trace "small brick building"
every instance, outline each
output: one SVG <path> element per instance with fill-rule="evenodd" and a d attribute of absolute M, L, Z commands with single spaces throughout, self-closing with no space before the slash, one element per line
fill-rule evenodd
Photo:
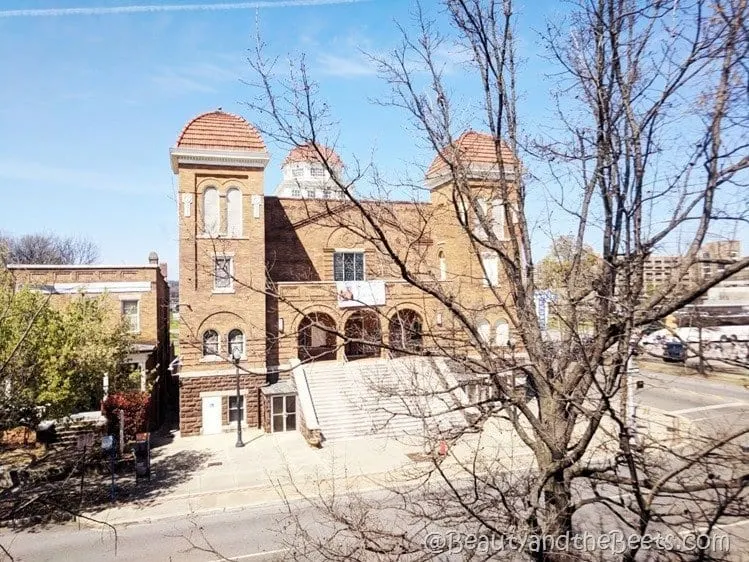
<path fill-rule="evenodd" d="M 129 321 L 134 342 L 126 362 L 131 364 L 133 369 L 141 372 L 141 388 L 146 389 L 146 377 L 149 372 L 155 382 L 152 391 L 156 403 L 154 425 L 159 425 L 164 421 L 167 408 L 171 405 L 176 405 L 176 385 L 172 384 L 169 365 L 172 358 L 169 333 L 169 292 L 166 279 L 167 263 L 159 263 L 158 255 L 152 251 L 146 264 L 132 265 L 49 265 L 8 264 L 7 268 L 13 276 L 15 283 L 49 295 L 51 306 L 63 306 L 72 299 L 84 296 L 104 296 L 106 304 L 110 306 L 113 318 L 125 317 Z"/>
<path fill-rule="evenodd" d="M 183 129 L 170 153 L 172 169 L 178 179 L 179 202 L 180 427 L 182 436 L 215 433 L 231 429 L 238 416 L 246 426 L 276 431 L 301 429 L 289 373 L 298 362 L 338 362 L 369 357 L 386 357 L 382 341 L 405 351 L 420 352 L 449 341 L 456 345 L 454 322 L 438 300 L 405 281 L 392 261 L 367 238 L 368 226 L 359 209 L 343 196 L 332 176 L 345 173 L 342 160 L 330 148 L 306 146 L 294 148 L 282 162 L 283 178 L 273 197 L 265 195 L 264 171 L 270 157 L 258 130 L 242 118 L 219 110 L 195 117 Z M 473 212 L 457 199 L 447 162 L 437 155 L 426 176 L 429 201 L 363 201 L 363 205 L 377 215 L 381 227 L 402 243 L 410 270 L 445 294 L 459 295 L 462 305 L 473 314 L 479 334 L 489 345 L 506 346 L 513 340 L 508 321 L 493 304 L 504 274 L 495 254 L 477 259 L 470 250 L 465 226 L 478 222 Z M 468 177 L 495 235 L 506 240 L 506 206 L 515 203 L 497 199 L 494 187 L 499 176 L 498 145 L 506 159 L 513 156 L 490 136 L 469 130 L 458 139 L 455 148 L 467 164 Z M 235 397 L 238 371 L 241 400 Z M 341 222 L 361 228 L 343 228 Z"/>

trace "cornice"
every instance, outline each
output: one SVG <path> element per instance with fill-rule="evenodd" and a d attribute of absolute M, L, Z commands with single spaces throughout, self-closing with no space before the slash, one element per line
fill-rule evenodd
<path fill-rule="evenodd" d="M 510 167 L 505 167 L 504 174 L 501 173 L 497 164 L 483 164 L 471 163 L 465 168 L 464 173 L 466 179 L 470 181 L 500 181 L 504 175 L 504 179 L 511 180 L 515 180 L 515 171 Z M 426 187 L 430 189 L 435 189 L 447 183 L 453 181 L 453 174 L 447 169 L 436 175 L 426 178 L 425 183 Z"/>
<path fill-rule="evenodd" d="M 195 165 L 214 166 L 230 168 L 246 168 L 265 169 L 271 156 L 266 152 L 239 151 L 229 150 L 215 150 L 185 147 L 175 147 L 170 149 L 170 160 L 173 173 L 177 173 L 180 165 Z"/>

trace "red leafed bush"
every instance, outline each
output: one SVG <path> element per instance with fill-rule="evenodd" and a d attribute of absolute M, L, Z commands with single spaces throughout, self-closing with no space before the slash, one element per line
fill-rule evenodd
<path fill-rule="evenodd" d="M 135 440 L 137 433 L 149 431 L 149 415 L 151 408 L 151 399 L 148 392 L 130 391 L 108 395 L 102 405 L 102 412 L 108 421 L 108 432 L 116 437 L 119 433 L 119 423 L 117 411 L 121 409 L 124 413 L 124 434 L 125 442 Z"/>

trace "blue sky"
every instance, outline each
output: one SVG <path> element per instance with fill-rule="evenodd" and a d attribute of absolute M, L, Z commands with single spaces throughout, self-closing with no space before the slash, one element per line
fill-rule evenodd
<path fill-rule="evenodd" d="M 415 144 L 398 112 L 370 105 L 368 99 L 386 91 L 359 49 L 381 53 L 393 47 L 398 39 L 393 20 L 408 21 L 410 1 L 402 0 L 344 1 L 259 9 L 168 11 L 64 15 L 59 11 L 69 8 L 114 8 L 147 4 L 158 6 L 179 4 L 175 0 L 125 1 L 87 0 L 4 0 L 0 9 L 0 156 L 0 230 L 17 234 L 42 230 L 85 235 L 98 243 L 104 263 L 141 263 L 152 249 L 170 264 L 171 278 L 177 275 L 176 211 L 173 178 L 167 153 L 184 124 L 195 115 L 218 107 L 255 119 L 240 103 L 252 94 L 240 78 L 248 78 L 247 49 L 253 46 L 256 16 L 271 55 L 305 52 L 311 71 L 340 124 L 339 147 L 345 160 L 354 153 L 366 159 L 373 149 L 381 168 L 395 172 L 418 162 L 426 166 L 432 154 Z M 524 120 L 531 131 L 551 117 L 535 30 L 559 8 L 555 1 L 537 3 L 530 0 L 518 8 L 524 16 L 518 40 L 527 66 L 521 84 Z M 266 194 L 274 190 L 285 150 L 270 144 L 272 159 L 266 174 Z M 453 66 L 451 80 L 459 96 L 463 85 L 459 66 Z M 47 10 L 53 11 L 8 18 L 8 10 Z M 230 3 L 206 0 L 205 4 Z"/>

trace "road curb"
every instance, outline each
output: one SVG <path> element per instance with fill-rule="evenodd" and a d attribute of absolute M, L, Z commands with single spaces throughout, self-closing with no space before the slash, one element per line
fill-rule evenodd
<path fill-rule="evenodd" d="M 729 382 L 744 386 L 749 385 L 749 369 L 746 375 L 738 373 L 723 371 L 711 371 L 704 375 L 700 374 L 693 367 L 687 367 L 655 361 L 640 360 L 636 361 L 641 371 L 649 371 L 657 373 L 682 377 L 703 381 L 718 381 Z"/>
<path fill-rule="evenodd" d="M 145 525 L 172 519 L 183 519 L 192 516 L 203 516 L 226 513 L 240 512 L 252 508 L 256 508 L 289 502 L 302 501 L 313 494 L 304 492 L 288 494 L 273 500 L 265 499 L 233 506 L 197 509 L 186 511 L 181 507 L 173 512 L 161 515 L 123 519 L 108 520 L 104 519 L 96 519 L 95 514 L 87 514 L 83 517 L 74 518 L 75 522 L 82 527 L 93 528 L 99 528 L 108 526 L 125 527 L 136 525 Z M 355 490 L 356 493 L 365 493 L 385 489 L 380 485 L 365 487 L 360 487 Z M 207 492 L 193 498 L 217 494 L 214 492 Z M 230 490 L 227 492 L 236 492 L 239 490 Z M 272 488 L 263 488 L 270 491 Z"/>

